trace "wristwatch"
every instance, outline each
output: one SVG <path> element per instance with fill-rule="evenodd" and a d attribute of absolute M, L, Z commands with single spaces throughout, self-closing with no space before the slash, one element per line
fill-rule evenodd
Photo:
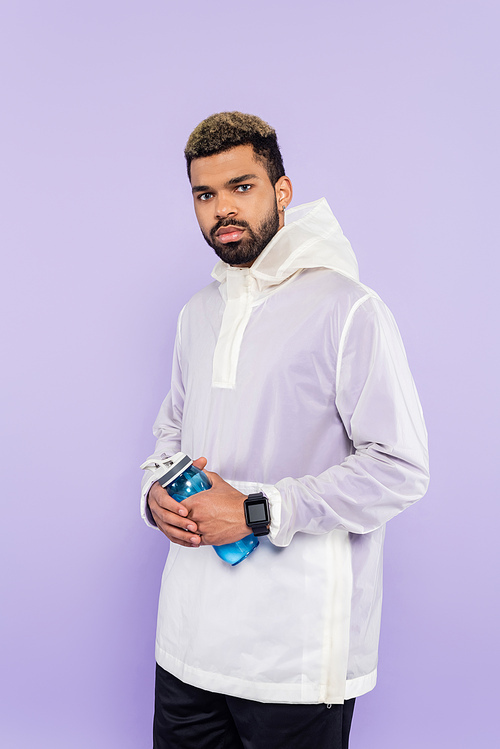
<path fill-rule="evenodd" d="M 268 498 L 261 492 L 250 495 L 244 501 L 245 523 L 251 528 L 255 536 L 269 535 L 270 512 Z"/>

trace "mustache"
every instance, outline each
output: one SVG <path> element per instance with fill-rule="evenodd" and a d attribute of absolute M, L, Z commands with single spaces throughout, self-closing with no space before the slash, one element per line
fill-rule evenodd
<path fill-rule="evenodd" d="M 221 219 L 214 225 L 210 231 L 210 236 L 215 237 L 216 232 L 221 228 L 228 226 L 233 226 L 248 229 L 250 228 L 248 223 L 245 221 L 233 219 Z"/>

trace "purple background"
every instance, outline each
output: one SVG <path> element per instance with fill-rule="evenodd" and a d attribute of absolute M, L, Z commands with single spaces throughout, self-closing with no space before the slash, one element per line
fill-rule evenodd
<path fill-rule="evenodd" d="M 498 19 L 497 2 L 416 0 L 219 3 L 101 0 L 81 2 L 4 0 L 0 11 L 1 107 L 1 192 L 3 401 L 1 582 L 0 745 L 17 749 L 139 749 L 150 746 L 156 604 L 167 543 L 141 523 L 138 513 L 139 464 L 152 450 L 151 426 L 169 382 L 171 350 L 177 312 L 194 291 L 207 283 L 214 260 L 195 223 L 182 153 L 186 138 L 198 121 L 214 111 L 237 109 L 258 114 L 276 127 L 295 194 L 294 205 L 326 196 L 357 253 L 363 281 L 376 289 L 396 314 L 426 414 L 432 453 L 432 482 L 426 499 L 390 523 L 387 538 L 385 599 L 378 689 L 358 701 L 352 735 L 352 749 L 486 748 L 497 746 L 496 705 L 498 654 L 497 304 L 498 244 Z"/>

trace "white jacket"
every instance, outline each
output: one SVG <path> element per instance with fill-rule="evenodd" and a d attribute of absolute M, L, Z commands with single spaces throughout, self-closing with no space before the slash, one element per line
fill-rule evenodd
<path fill-rule="evenodd" d="M 171 390 L 162 405 L 153 429 L 157 440 L 154 456 L 182 451 L 194 458 L 207 456 L 208 467 L 244 493 L 264 491 L 271 503 L 271 533 L 244 562 L 233 568 L 222 561 L 209 546 L 191 550 L 172 543 L 163 575 L 158 616 L 156 655 L 158 663 L 183 681 L 205 689 L 264 702 L 339 703 L 368 691 L 375 686 L 382 591 L 382 550 L 386 522 L 425 493 L 428 481 L 426 433 L 419 401 L 395 320 L 377 295 L 358 281 L 356 259 L 325 199 L 289 210 L 286 223 L 250 268 L 238 269 L 219 261 L 214 270 L 215 282 L 193 296 L 180 314 L 175 347 Z M 152 482 L 148 471 L 143 482 L 142 515 L 150 523 L 146 497 Z"/>

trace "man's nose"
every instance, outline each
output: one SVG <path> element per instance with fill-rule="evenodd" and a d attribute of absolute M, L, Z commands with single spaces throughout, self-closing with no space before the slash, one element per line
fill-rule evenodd
<path fill-rule="evenodd" d="M 218 193 L 215 203 L 215 213 L 216 217 L 220 219 L 230 216 L 236 215 L 237 211 L 234 201 L 231 198 L 230 194 L 222 193 Z"/>

